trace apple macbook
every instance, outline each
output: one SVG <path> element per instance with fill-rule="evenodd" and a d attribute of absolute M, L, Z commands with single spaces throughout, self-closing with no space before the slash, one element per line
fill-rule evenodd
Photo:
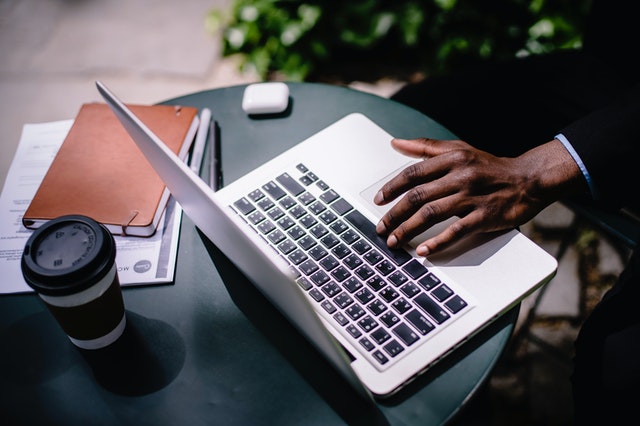
<path fill-rule="evenodd" d="M 240 178 L 215 192 L 203 180 L 175 155 L 102 82 L 97 82 L 98 90 L 192 221 L 329 360 L 361 394 L 381 398 L 394 394 L 554 276 L 557 266 L 555 259 L 517 230 L 469 237 L 441 253 L 427 259 L 416 256 L 413 243 L 441 229 L 446 223 L 434 227 L 401 250 L 391 250 L 375 232 L 375 225 L 386 209 L 373 204 L 373 195 L 387 179 L 413 161 L 392 149 L 390 143 L 392 136 L 362 113 L 349 114 Z"/>

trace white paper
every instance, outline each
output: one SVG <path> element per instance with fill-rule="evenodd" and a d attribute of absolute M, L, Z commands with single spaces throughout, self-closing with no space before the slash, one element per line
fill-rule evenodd
<path fill-rule="evenodd" d="M 18 147 L 4 184 L 0 199 L 0 293 L 16 293 L 33 291 L 25 282 L 21 272 L 20 261 L 24 247 L 32 231 L 22 225 L 22 217 L 69 130 L 74 120 L 66 120 L 36 124 L 25 124 Z M 116 244 L 116 262 L 120 283 L 124 286 L 131 285 L 169 283 L 173 281 L 175 269 L 179 232 L 182 210 L 179 204 L 171 196 L 169 203 L 154 235 L 148 238 L 115 236 Z"/>

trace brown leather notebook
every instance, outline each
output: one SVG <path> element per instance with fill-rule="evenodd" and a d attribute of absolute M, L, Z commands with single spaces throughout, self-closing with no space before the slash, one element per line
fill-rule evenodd
<path fill-rule="evenodd" d="M 88 216 L 105 225 L 113 234 L 143 236 L 149 236 L 154 233 L 170 195 L 163 182 L 150 165 L 108 106 L 103 103 L 84 103 L 22 219 L 25 227 L 35 229 L 50 219 L 69 214 L 79 214 Z M 185 160 L 198 127 L 198 108 L 181 106 L 157 105 L 129 105 L 134 113 L 174 152 Z"/>

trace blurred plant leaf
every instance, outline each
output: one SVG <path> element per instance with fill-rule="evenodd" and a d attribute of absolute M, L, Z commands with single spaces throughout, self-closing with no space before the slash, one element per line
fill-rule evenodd
<path fill-rule="evenodd" d="M 472 60 L 503 59 L 580 47 L 584 22 L 591 0 L 414 0 L 353 0 L 342 2 L 326 0 L 233 0 L 227 9 L 209 11 L 204 24 L 208 31 L 222 34 L 223 56 L 241 55 L 243 69 L 254 69 L 263 79 L 280 78 L 300 81 L 326 78 L 330 76 L 347 80 L 351 78 L 366 79 L 379 77 L 378 73 L 410 72 L 443 73 Z"/>

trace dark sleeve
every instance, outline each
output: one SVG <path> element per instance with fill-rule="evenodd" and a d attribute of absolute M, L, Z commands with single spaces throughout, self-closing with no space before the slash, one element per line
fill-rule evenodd
<path fill-rule="evenodd" d="M 640 198 L 637 194 L 640 181 L 640 85 L 636 85 L 605 108 L 599 109 L 569 125 L 561 131 L 572 145 L 582 160 L 591 178 L 599 199 L 616 207 L 631 207 L 640 212 Z"/>

